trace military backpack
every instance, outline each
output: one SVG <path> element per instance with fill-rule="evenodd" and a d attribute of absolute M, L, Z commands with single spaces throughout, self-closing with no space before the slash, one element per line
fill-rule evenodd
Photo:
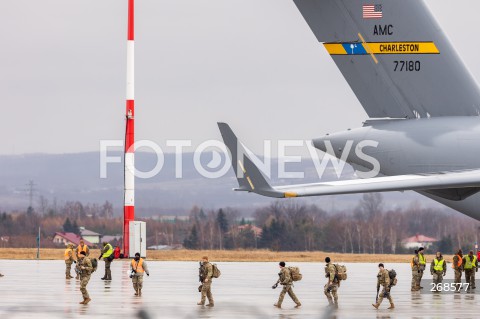
<path fill-rule="evenodd" d="M 212 264 L 212 270 L 213 274 L 212 277 L 215 278 L 219 278 L 221 274 L 220 270 L 219 269 L 216 264 Z"/>
<path fill-rule="evenodd" d="M 336 278 L 340 281 L 341 280 L 346 280 L 347 278 L 347 269 L 345 265 L 335 264 L 334 263 L 335 270 L 335 274 Z"/>
<path fill-rule="evenodd" d="M 293 281 L 298 281 L 302 280 L 302 273 L 301 275 L 299 267 L 289 266 L 288 269 L 290 273 L 290 275 Z"/>
<path fill-rule="evenodd" d="M 92 268 L 93 266 L 92 273 L 96 271 L 98 266 L 98 262 L 96 258 L 93 258 L 92 260 L 91 258 Z"/>
<path fill-rule="evenodd" d="M 396 271 L 393 269 L 389 270 L 388 272 L 390 280 L 390 286 L 395 286 L 397 284 Z"/>

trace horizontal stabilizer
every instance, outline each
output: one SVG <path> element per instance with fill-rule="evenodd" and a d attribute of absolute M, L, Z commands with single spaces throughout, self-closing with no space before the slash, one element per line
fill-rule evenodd
<path fill-rule="evenodd" d="M 271 187 L 261 172 L 249 157 L 244 147 L 226 123 L 218 123 L 224 142 L 229 150 L 233 168 L 239 184 L 240 190 L 256 193 L 265 196 L 279 198 L 298 197 L 375 192 L 400 191 L 412 190 L 421 191 L 428 191 L 432 193 L 440 193 L 444 190 L 452 190 L 457 196 L 452 200 L 461 200 L 477 191 L 480 186 L 480 170 L 470 170 L 441 172 L 426 174 L 413 174 L 338 181 Z"/>

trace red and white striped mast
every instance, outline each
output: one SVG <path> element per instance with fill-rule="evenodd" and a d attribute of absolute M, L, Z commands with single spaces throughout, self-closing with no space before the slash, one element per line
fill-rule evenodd
<path fill-rule="evenodd" d="M 134 121 L 134 38 L 134 0 L 128 0 L 128 22 L 127 45 L 127 70 L 126 75 L 127 79 L 126 84 L 126 129 L 125 140 L 124 169 L 124 214 L 123 237 L 123 252 L 126 257 L 130 256 L 129 245 L 129 223 L 135 219 L 134 206 Z"/>

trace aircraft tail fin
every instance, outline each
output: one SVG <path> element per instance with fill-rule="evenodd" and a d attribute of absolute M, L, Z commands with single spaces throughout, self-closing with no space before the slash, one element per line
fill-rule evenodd
<path fill-rule="evenodd" d="M 239 191 L 244 191 L 253 192 L 262 195 L 272 197 L 283 197 L 284 194 L 273 189 L 266 180 L 261 172 L 249 157 L 243 145 L 238 139 L 228 124 L 224 123 L 218 123 L 218 126 L 225 144 L 229 151 L 233 168 L 239 185 Z"/>
<path fill-rule="evenodd" d="M 411 118 L 449 116 L 478 116 L 480 112 L 480 90 L 472 76 L 468 71 L 424 2 L 420 0 L 384 0 L 380 1 L 322 0 L 293 0 L 319 42 L 323 42 L 326 49 L 340 70 L 370 118 Z"/>

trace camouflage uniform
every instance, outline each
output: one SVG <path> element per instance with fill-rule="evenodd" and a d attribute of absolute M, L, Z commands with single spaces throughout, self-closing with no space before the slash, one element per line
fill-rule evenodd
<path fill-rule="evenodd" d="M 148 276 L 149 274 L 147 264 L 141 257 L 138 262 L 134 260 L 133 259 L 130 265 L 130 271 L 136 270 L 135 271 L 135 272 L 132 276 L 132 281 L 135 292 L 135 295 L 141 296 L 141 291 L 143 287 L 143 277 L 145 272 Z M 140 262 L 140 259 L 142 263 L 141 266 L 143 268 L 143 272 L 138 271 L 138 266 Z"/>
<path fill-rule="evenodd" d="M 324 293 L 328 299 L 329 305 L 336 305 L 334 306 L 338 308 L 338 299 L 337 290 L 340 284 L 339 280 L 336 276 L 336 269 L 334 265 L 330 262 L 325 267 L 326 278 L 328 278 L 328 282 L 327 283 L 324 287 Z"/>
<path fill-rule="evenodd" d="M 387 269 L 382 269 L 384 270 L 380 270 L 377 276 L 377 291 L 381 285 L 383 288 L 378 297 L 377 303 L 373 305 L 376 309 L 380 306 L 385 296 L 388 299 L 390 303 L 390 307 L 387 309 L 393 309 L 394 305 L 393 300 L 390 293 L 390 280 L 389 273 Z"/>
<path fill-rule="evenodd" d="M 105 243 L 101 253 L 102 254 L 101 259 L 102 257 L 105 263 L 105 274 L 103 278 L 102 276 L 102 279 L 107 280 L 112 280 L 111 269 L 111 265 L 112 261 L 108 258 L 112 255 L 113 255 L 113 248 L 110 243 Z M 110 250 L 112 254 L 106 255 Z"/>
<path fill-rule="evenodd" d="M 213 265 L 208 262 L 207 262 L 202 265 L 202 275 L 201 296 L 201 301 L 197 304 L 202 305 L 204 305 L 207 298 L 208 298 L 209 304 L 206 306 L 213 306 L 214 304 L 213 296 L 211 292 L 211 288 L 213 273 Z"/>
<path fill-rule="evenodd" d="M 419 259 L 418 254 L 414 256 L 412 260 L 412 274 L 411 291 L 417 291 L 420 289 L 420 285 L 421 273 Z"/>
<path fill-rule="evenodd" d="M 80 303 L 82 304 L 87 304 L 90 300 L 90 298 L 88 292 L 86 288 L 90 279 L 93 268 L 91 260 L 87 257 L 82 257 L 84 258 L 79 261 L 81 270 L 80 277 L 81 282 L 80 283 L 80 290 L 84 299 L 84 301 Z"/>
<path fill-rule="evenodd" d="M 296 307 L 302 306 L 300 302 L 294 293 L 292 288 L 293 282 L 289 269 L 286 267 L 282 267 L 279 274 L 279 282 L 283 287 L 283 288 L 279 296 L 278 302 L 274 305 L 280 308 L 282 303 L 284 299 L 285 294 L 289 293 L 288 294 L 291 298 L 296 304 Z"/>
<path fill-rule="evenodd" d="M 477 256 L 473 256 L 467 255 L 463 258 L 463 266 L 465 274 L 465 282 L 469 284 L 468 289 L 475 289 L 475 272 L 478 271 L 478 261 L 476 257 Z"/>
<path fill-rule="evenodd" d="M 65 255 L 66 272 L 65 270 L 66 279 L 70 279 L 74 277 L 72 276 L 71 275 L 71 270 L 73 261 L 74 263 L 73 252 L 73 247 L 70 245 L 69 245 L 65 253 L 66 257 Z"/>
<path fill-rule="evenodd" d="M 443 257 L 437 257 L 433 260 L 432 260 L 430 268 L 430 272 L 433 276 L 433 283 L 435 284 L 441 284 L 446 273 L 447 268 L 447 264 Z"/>
<path fill-rule="evenodd" d="M 90 253 L 88 246 L 84 244 L 82 247 L 81 244 L 76 247 L 76 251 L 77 259 L 80 258 L 80 253 L 81 251 L 85 251 L 87 258 L 89 255 L 89 251 Z M 78 265 L 76 265 L 75 270 L 76 274 L 76 278 L 77 280 L 80 279 L 79 272 L 80 274 L 80 270 Z M 84 247 L 86 248 L 83 248 Z"/>
<path fill-rule="evenodd" d="M 452 266 L 454 270 L 454 283 L 458 284 L 460 284 L 456 286 L 457 288 L 456 292 L 460 292 L 460 288 L 462 272 L 463 269 L 461 260 L 462 256 L 456 255 L 453 258 L 453 264 Z M 457 265 L 460 263 L 460 266 Z"/>

